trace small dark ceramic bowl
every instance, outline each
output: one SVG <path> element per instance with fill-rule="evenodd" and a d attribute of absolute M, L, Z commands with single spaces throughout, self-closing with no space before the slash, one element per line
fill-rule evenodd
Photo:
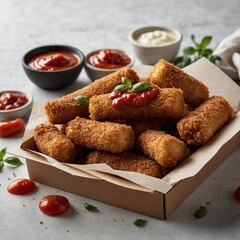
<path fill-rule="evenodd" d="M 51 45 L 47 46 L 44 46 L 33 49 L 28 52 L 23 56 L 22 63 L 23 68 L 26 74 L 31 81 L 35 84 L 41 88 L 49 90 L 55 90 L 62 89 L 72 84 L 76 80 L 80 73 L 82 69 L 84 62 L 85 57 L 83 53 L 78 49 L 70 46 L 64 45 Z M 48 71 L 36 70 L 32 68 L 28 65 L 29 60 L 35 56 L 44 53 L 51 52 L 54 51 L 67 51 L 73 53 L 78 56 L 80 60 L 78 64 L 72 67 L 66 69 L 54 71 Z"/>
<path fill-rule="evenodd" d="M 20 107 L 14 109 L 8 110 L 0 110 L 0 121 L 5 121 L 14 119 L 18 118 L 22 118 L 30 112 L 32 108 L 33 102 L 33 98 L 31 94 L 20 91 L 10 90 L 0 91 L 0 96 L 4 93 L 8 92 L 20 94 L 25 96 L 26 98 L 27 96 L 28 101 L 26 104 Z"/>

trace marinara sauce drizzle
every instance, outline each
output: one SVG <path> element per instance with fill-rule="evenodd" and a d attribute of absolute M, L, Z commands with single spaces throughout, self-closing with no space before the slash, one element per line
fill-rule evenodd
<path fill-rule="evenodd" d="M 5 92 L 1 94 L 0 99 L 0 110 L 9 110 L 13 109 L 18 108 L 24 105 L 28 102 L 28 98 L 24 95 L 18 93 L 10 92 Z"/>
<path fill-rule="evenodd" d="M 148 88 L 150 89 L 140 92 L 133 92 L 128 90 L 123 92 L 112 92 L 109 97 L 112 101 L 112 105 L 115 109 L 120 110 L 126 108 L 127 106 L 131 106 L 138 107 L 145 105 L 147 103 L 152 99 L 158 95 L 159 91 L 159 89 L 157 88 Z"/>

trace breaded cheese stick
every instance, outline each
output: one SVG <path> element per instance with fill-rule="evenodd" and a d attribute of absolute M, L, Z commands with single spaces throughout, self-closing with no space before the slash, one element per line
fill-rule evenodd
<path fill-rule="evenodd" d="M 59 131 L 57 127 L 50 123 L 44 123 L 46 124 L 41 124 L 36 127 L 34 133 L 34 139 L 36 144 L 38 148 L 42 153 L 52 157 L 62 162 L 73 162 L 76 155 L 74 144 L 61 132 Z"/>
<path fill-rule="evenodd" d="M 130 79 L 134 85 L 139 79 L 135 71 L 129 68 L 124 68 L 126 69 L 121 69 L 100 79 L 95 81 L 87 86 L 61 98 L 50 101 L 45 104 L 45 112 L 47 116 L 49 122 L 56 124 L 61 124 L 66 123 L 75 118 L 76 116 L 87 117 L 89 113 L 88 110 L 88 106 L 83 106 L 78 103 L 74 98 L 81 95 L 90 98 L 95 95 L 110 93 L 117 85 L 122 84 L 121 78 L 126 77 Z"/>
<path fill-rule="evenodd" d="M 234 112 L 227 100 L 220 96 L 215 96 L 210 98 L 205 102 L 193 111 L 185 118 L 178 122 L 177 127 L 181 139 L 185 140 L 188 144 L 197 145 L 202 145 L 206 143 L 214 134 L 216 132 L 231 118 L 236 114 Z"/>
<path fill-rule="evenodd" d="M 190 112 L 194 109 L 192 108 L 186 104 L 185 105 L 184 112 L 182 116 L 181 117 L 173 118 L 170 119 L 170 123 L 176 124 L 177 123 L 182 119 L 190 114 Z"/>
<path fill-rule="evenodd" d="M 179 88 L 183 90 L 183 94 L 185 101 L 188 105 L 192 107 L 196 107 L 208 99 L 209 95 L 208 88 L 201 82 L 195 78 L 191 76 L 176 66 L 162 59 L 157 63 L 156 63 L 153 69 L 150 74 L 150 82 L 159 86 L 159 87 L 166 88 L 172 87 Z"/>
<path fill-rule="evenodd" d="M 151 119 L 143 119 L 133 120 L 129 120 L 126 124 L 132 127 L 133 130 L 136 138 L 142 133 L 146 131 L 147 130 L 161 130 L 166 125 L 167 119 L 163 118 L 153 118 Z"/>
<path fill-rule="evenodd" d="M 146 155 L 157 162 L 162 166 L 167 167 L 173 167 L 175 166 L 182 161 L 187 157 L 191 154 L 190 153 L 185 143 L 175 137 L 165 133 L 166 132 L 160 131 L 152 130 L 148 130 L 141 134 L 137 140 L 137 143 L 140 148 L 144 153 Z"/>
<path fill-rule="evenodd" d="M 153 99 L 149 102 L 144 105 L 139 107 L 129 106 L 125 107 L 124 109 L 118 110 L 113 107 L 110 99 L 109 98 L 109 94 L 105 94 L 96 96 L 94 96 L 90 99 L 89 110 L 90 114 L 90 118 L 96 120 L 104 120 L 125 119 L 154 118 L 160 118 L 173 117 L 173 118 L 182 116 L 184 112 L 184 101 L 182 93 L 182 90 L 178 89 L 170 88 L 164 89 L 159 89 L 159 94 Z"/>
<path fill-rule="evenodd" d="M 86 164 L 104 163 L 108 165 L 115 170 L 130 171 L 137 172 L 150 176 L 160 178 L 164 177 L 170 170 L 169 168 L 165 168 L 161 166 L 156 162 L 145 157 L 141 155 L 137 155 L 129 152 L 125 152 L 117 154 L 114 154 L 96 150 L 91 153 L 87 156 L 87 159 Z"/>
<path fill-rule="evenodd" d="M 94 148 L 100 150 L 109 151 L 107 152 L 117 153 L 125 151 L 133 147 L 135 139 L 133 131 L 131 127 L 123 124 L 107 122 L 99 122 L 92 120 L 76 117 L 77 118 L 69 122 L 66 129 L 66 133 L 67 137 L 78 145 L 88 148 Z"/>
<path fill-rule="evenodd" d="M 140 77 L 139 80 L 139 82 L 150 82 L 150 78 L 148 77 Z"/>

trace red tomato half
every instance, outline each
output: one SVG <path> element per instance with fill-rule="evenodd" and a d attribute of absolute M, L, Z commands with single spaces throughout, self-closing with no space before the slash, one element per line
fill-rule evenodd
<path fill-rule="evenodd" d="M 24 128 L 24 121 L 20 118 L 15 119 L 17 120 L 13 120 L 2 122 L 0 122 L 0 137 L 5 138 L 5 137 L 9 137 L 21 132 Z"/>
<path fill-rule="evenodd" d="M 40 210 L 44 213 L 51 216 L 58 215 L 62 214 L 68 210 L 70 206 L 68 199 L 62 196 L 58 195 L 50 195 L 45 197 L 40 201 L 39 206 Z"/>
<path fill-rule="evenodd" d="M 20 195 L 28 193 L 34 190 L 36 186 L 34 182 L 32 180 L 26 179 L 18 179 L 20 180 L 16 180 L 9 184 L 8 188 L 7 189 L 9 193 L 14 194 Z"/>
<path fill-rule="evenodd" d="M 235 191 L 235 197 L 239 202 L 240 200 L 240 185 Z"/>

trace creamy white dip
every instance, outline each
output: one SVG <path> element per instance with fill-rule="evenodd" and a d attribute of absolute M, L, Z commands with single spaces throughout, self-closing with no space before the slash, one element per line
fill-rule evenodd
<path fill-rule="evenodd" d="M 147 32 L 140 35 L 136 40 L 137 43 L 144 46 L 162 46 L 167 45 L 175 41 L 176 39 L 176 35 L 172 32 L 163 31 L 159 30 L 158 30 L 151 32 Z"/>

